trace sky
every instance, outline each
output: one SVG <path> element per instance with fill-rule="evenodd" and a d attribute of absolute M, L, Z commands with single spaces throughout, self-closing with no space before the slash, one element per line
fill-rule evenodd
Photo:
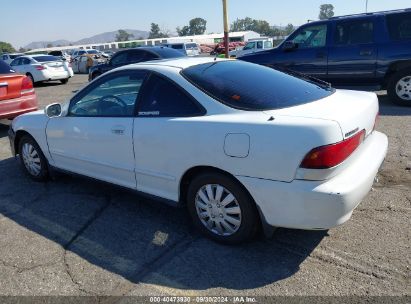
<path fill-rule="evenodd" d="M 159 24 L 161 28 L 174 32 L 176 27 L 187 25 L 190 19 L 200 17 L 207 20 L 207 32 L 223 32 L 222 0 L 92 0 L 72 0 L 60 2 L 53 0 L 12 0 L 2 3 L 1 8 L 2 12 L 0 20 L 0 41 L 7 41 L 17 48 L 34 41 L 49 41 L 63 39 L 74 41 L 105 32 L 115 31 L 121 28 L 149 31 L 151 22 Z M 308 19 L 314 20 L 318 19 L 319 5 L 326 3 L 334 4 L 335 15 L 342 15 L 365 12 L 365 0 L 252 0 L 228 0 L 230 22 L 238 18 L 248 17 L 265 20 L 274 25 L 285 25 L 289 23 L 300 25 L 306 23 Z M 398 9 L 411 7 L 411 0 L 368 0 L 368 11 L 376 11 Z"/>

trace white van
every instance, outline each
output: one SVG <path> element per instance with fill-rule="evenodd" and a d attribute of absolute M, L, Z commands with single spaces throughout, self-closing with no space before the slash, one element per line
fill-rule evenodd
<path fill-rule="evenodd" d="M 199 46 L 195 43 L 191 42 L 187 43 L 170 43 L 162 44 L 163 46 L 175 49 L 175 50 L 179 51 L 188 56 L 197 56 L 200 54 L 200 50 Z"/>
<path fill-rule="evenodd" d="M 248 40 L 247 44 L 241 49 L 233 50 L 235 51 L 230 51 L 230 57 L 239 57 L 243 56 L 247 54 L 253 53 L 273 48 L 273 39 L 271 38 L 262 37 L 260 38 L 256 38 Z"/>

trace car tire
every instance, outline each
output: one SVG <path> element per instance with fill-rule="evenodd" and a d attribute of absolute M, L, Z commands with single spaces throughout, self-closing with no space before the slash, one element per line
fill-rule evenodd
<path fill-rule="evenodd" d="M 63 84 L 67 84 L 69 80 L 68 78 L 67 79 L 63 79 L 59 81 Z"/>
<path fill-rule="evenodd" d="M 93 80 L 100 76 L 102 74 L 98 72 L 96 72 L 92 74 L 92 80 Z"/>
<path fill-rule="evenodd" d="M 388 84 L 387 91 L 390 98 L 394 103 L 403 106 L 411 106 L 411 70 L 403 70 L 394 74 L 391 78 Z"/>
<path fill-rule="evenodd" d="M 33 84 L 33 87 L 35 83 L 34 78 L 29 72 L 26 76 L 30 78 Z"/>
<path fill-rule="evenodd" d="M 242 243 L 251 240 L 255 235 L 260 227 L 259 222 L 258 212 L 254 202 L 246 190 L 237 181 L 230 177 L 220 173 L 206 173 L 200 175 L 193 179 L 189 186 L 187 194 L 187 207 L 195 226 L 205 235 L 215 241 L 225 244 L 230 245 Z"/>
<path fill-rule="evenodd" d="M 19 142 L 18 148 L 20 160 L 25 173 L 35 181 L 43 181 L 47 180 L 48 176 L 48 164 L 46 159 L 39 146 L 36 142 L 32 137 L 28 135 L 24 135 Z"/>

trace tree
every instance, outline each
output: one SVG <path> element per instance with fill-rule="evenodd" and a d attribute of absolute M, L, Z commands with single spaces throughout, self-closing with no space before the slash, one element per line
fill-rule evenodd
<path fill-rule="evenodd" d="M 330 18 L 334 16 L 334 6 L 331 4 L 322 4 L 320 7 L 319 19 L 322 20 Z"/>
<path fill-rule="evenodd" d="M 284 30 L 284 35 L 287 36 L 291 34 L 293 32 L 295 28 L 294 29 L 293 23 L 292 25 L 291 23 L 287 25 Z"/>
<path fill-rule="evenodd" d="M 158 24 L 154 23 L 151 23 L 151 28 L 148 39 L 163 38 L 167 38 L 170 36 L 167 34 L 162 32 Z"/>
<path fill-rule="evenodd" d="M 270 36 L 275 36 L 279 34 L 279 33 L 278 29 L 276 29 L 270 26 L 270 25 L 267 21 L 263 20 L 258 20 L 250 18 L 251 17 L 247 17 L 243 19 L 238 19 L 231 24 L 231 31 L 254 31 L 263 35 Z"/>
<path fill-rule="evenodd" d="M 116 42 L 129 41 L 131 37 L 132 39 L 134 36 L 134 35 L 127 32 L 125 30 L 119 29 L 117 34 L 116 35 Z"/>
<path fill-rule="evenodd" d="M 12 53 L 16 51 L 13 46 L 9 43 L 1 41 L 0 42 L 0 53 Z"/>
<path fill-rule="evenodd" d="M 183 26 L 182 28 L 178 27 L 177 26 L 176 30 L 179 36 L 199 35 L 205 34 L 207 21 L 205 19 L 201 18 L 194 18 L 189 21 L 189 25 L 187 26 Z"/>
<path fill-rule="evenodd" d="M 48 48 L 52 48 L 53 46 L 53 44 L 49 43 L 45 46 Z"/>

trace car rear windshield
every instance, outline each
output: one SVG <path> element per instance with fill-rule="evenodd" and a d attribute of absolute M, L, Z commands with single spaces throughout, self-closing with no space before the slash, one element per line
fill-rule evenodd
<path fill-rule="evenodd" d="M 15 54 L 13 55 L 9 55 L 10 59 L 14 59 L 22 56 L 22 54 Z"/>
<path fill-rule="evenodd" d="M 60 61 L 60 59 L 54 56 L 46 55 L 42 56 L 36 56 L 32 58 L 38 62 L 43 62 L 56 61 Z"/>
<path fill-rule="evenodd" d="M 8 64 L 1 60 L 0 61 L 0 74 L 8 74 L 15 73 L 15 71 L 11 69 L 11 68 Z"/>
<path fill-rule="evenodd" d="M 184 45 L 182 44 L 173 44 L 169 46 L 172 48 L 175 49 L 183 49 Z"/>
<path fill-rule="evenodd" d="M 268 110 L 284 108 L 303 104 L 327 97 L 332 94 L 335 90 L 321 83 L 310 82 L 270 68 L 254 64 L 241 61 L 231 60 L 233 61 L 220 61 L 197 65 L 185 69 L 181 72 L 183 76 L 196 86 L 215 99 L 233 108 L 252 111 L 257 110 Z"/>
<path fill-rule="evenodd" d="M 161 47 L 163 48 L 159 48 L 154 50 L 152 50 L 160 56 L 160 58 L 174 58 L 185 57 L 185 55 L 180 52 L 170 48 L 165 47 Z"/>
<path fill-rule="evenodd" d="M 401 13 L 399 14 L 391 14 L 387 15 L 387 23 L 388 29 L 390 36 L 391 39 L 395 41 L 402 40 L 411 40 L 411 13 Z"/>
<path fill-rule="evenodd" d="M 94 50 L 88 50 L 87 53 L 90 54 L 99 54 L 98 51 Z"/>

